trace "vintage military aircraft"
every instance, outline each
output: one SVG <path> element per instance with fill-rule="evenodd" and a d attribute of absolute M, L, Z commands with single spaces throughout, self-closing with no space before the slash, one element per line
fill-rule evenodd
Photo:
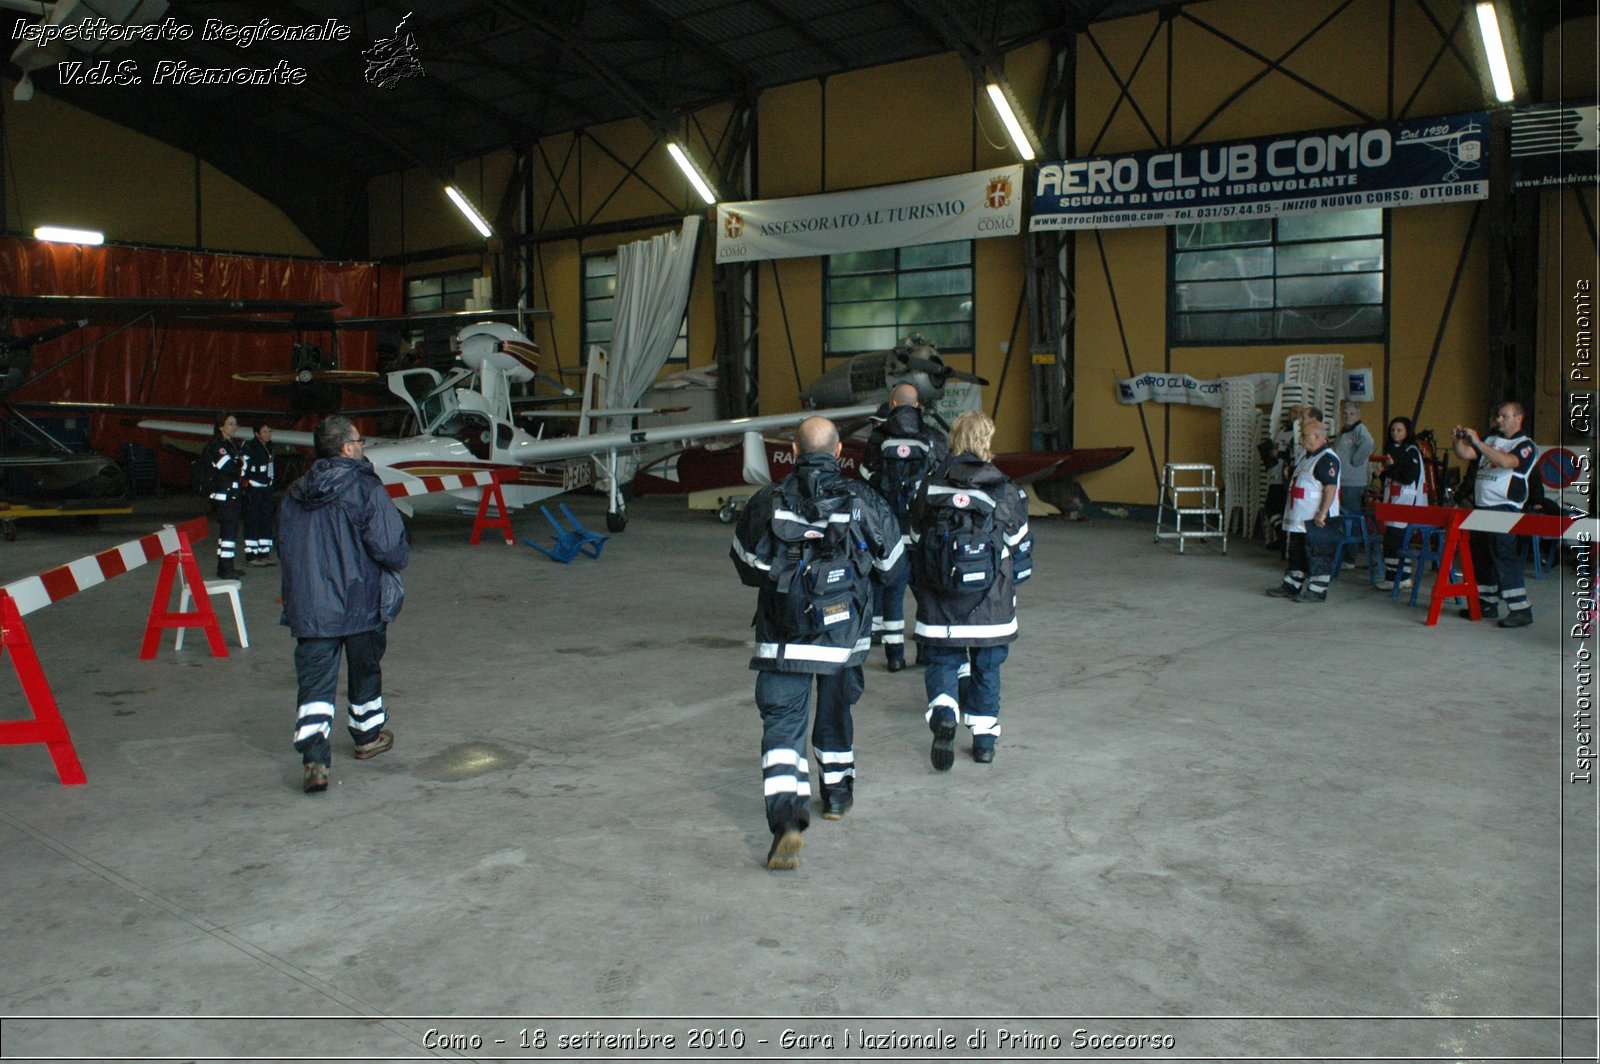
<path fill-rule="evenodd" d="M 259 323 L 291 323 L 297 315 L 326 315 L 338 303 L 288 300 L 195 300 L 78 296 L 28 296 L 0 293 L 0 405 L 18 448 L 0 456 L 0 495 L 12 501 L 59 505 L 127 499 L 128 483 L 123 470 L 108 457 L 77 452 L 27 413 L 88 414 L 124 411 L 127 407 L 100 404 L 20 400 L 13 393 L 73 362 L 126 329 L 146 323 L 212 326 L 225 320 L 228 328 L 243 328 Z M 34 352 L 39 345 L 67 336 L 91 324 L 111 322 L 116 326 L 34 373 Z M 17 322 L 55 319 L 56 323 L 24 334 L 17 330 Z"/>
<path fill-rule="evenodd" d="M 440 334 L 454 335 L 464 322 L 541 316 L 542 310 L 449 311 L 393 317 L 333 317 L 339 302 L 272 299 L 223 300 L 61 295 L 27 296 L 0 293 L 0 419 L 6 423 L 11 453 L 0 447 L 0 498 L 35 504 L 77 504 L 127 499 L 129 485 L 124 470 L 109 457 L 73 450 L 42 419 L 104 415 L 210 415 L 213 410 L 184 405 L 21 398 L 20 390 L 66 367 L 130 328 L 147 325 L 153 330 L 147 366 L 159 365 L 161 340 L 154 330 L 172 328 L 231 333 L 292 333 L 293 364 L 285 371 L 256 371 L 234 374 L 235 379 L 263 385 L 286 402 L 286 408 L 228 406 L 242 421 L 293 422 L 303 416 L 335 410 L 342 405 L 341 389 L 378 380 L 379 373 L 338 369 L 339 334 L 350 329 L 420 337 L 418 361 L 437 349 Z M 41 369 L 34 369 L 34 348 L 92 325 L 110 326 Z M 18 322 L 52 321 L 56 323 L 24 334 L 17 329 Z"/>
<path fill-rule="evenodd" d="M 626 504 L 618 474 L 618 457 L 654 447 L 667 448 L 697 439 L 773 430 L 797 425 L 813 411 L 600 433 L 589 431 L 597 420 L 641 416 L 647 409 L 595 409 L 588 401 L 597 389 L 585 387 L 576 435 L 537 439 L 516 423 L 510 387 L 534 379 L 536 347 L 519 331 L 503 323 L 485 322 L 461 330 L 459 364 L 445 373 L 425 367 L 392 371 L 387 376 L 389 390 L 412 414 L 405 432 L 392 438 L 368 434 L 364 453 L 386 484 L 415 482 L 426 476 L 445 476 L 492 470 L 515 471 L 515 479 L 501 486 L 507 507 L 519 508 L 556 494 L 595 484 L 608 493 L 608 528 L 615 533 L 626 527 Z M 471 489 L 411 496 L 396 501 L 402 510 L 474 512 L 482 489 Z M 144 419 L 138 426 L 160 432 L 210 436 L 211 424 Z M 276 430 L 273 442 L 310 447 L 311 433 Z M 815 412 L 835 418 L 865 418 L 876 405 Z"/>

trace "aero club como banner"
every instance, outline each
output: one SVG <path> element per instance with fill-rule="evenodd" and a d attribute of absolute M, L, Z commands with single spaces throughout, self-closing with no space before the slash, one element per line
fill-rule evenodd
<path fill-rule="evenodd" d="M 1041 163 L 1035 177 L 1030 231 L 1136 227 L 1356 208 L 1415 206 L 1488 197 L 1488 115 L 1483 111 L 1418 120 L 1291 134 L 1154 151 Z"/>

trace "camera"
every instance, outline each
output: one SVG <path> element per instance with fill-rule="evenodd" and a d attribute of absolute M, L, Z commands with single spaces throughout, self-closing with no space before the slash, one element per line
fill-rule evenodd
<path fill-rule="evenodd" d="M 1454 437 L 1458 439 L 1467 438 L 1468 434 L 1466 430 L 1462 429 L 1458 429 L 1453 432 Z"/>

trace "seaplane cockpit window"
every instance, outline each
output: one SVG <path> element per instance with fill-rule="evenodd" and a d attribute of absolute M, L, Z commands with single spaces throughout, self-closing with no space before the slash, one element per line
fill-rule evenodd
<path fill-rule="evenodd" d="M 477 459 L 488 460 L 491 454 L 492 429 L 488 419 L 479 413 L 459 411 L 438 427 L 434 435 L 450 437 L 460 441 Z"/>
<path fill-rule="evenodd" d="M 431 425 L 437 423 L 446 410 L 448 401 L 449 406 L 454 406 L 454 397 L 445 392 L 426 398 L 421 405 L 421 416 L 424 425 Z M 444 425 L 440 424 L 433 434 L 443 436 L 454 434 L 445 429 Z"/>
<path fill-rule="evenodd" d="M 501 450 L 508 449 L 512 444 L 514 430 L 512 426 L 503 422 L 496 424 L 496 430 L 497 448 Z"/>

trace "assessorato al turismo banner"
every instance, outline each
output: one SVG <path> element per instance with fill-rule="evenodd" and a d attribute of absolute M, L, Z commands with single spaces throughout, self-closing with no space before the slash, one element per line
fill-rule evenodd
<path fill-rule="evenodd" d="M 835 254 L 995 236 L 1012 236 L 1021 234 L 1020 202 L 1023 194 L 1023 167 L 1013 166 L 901 184 L 782 199 L 726 203 L 718 205 L 717 263 Z"/>

